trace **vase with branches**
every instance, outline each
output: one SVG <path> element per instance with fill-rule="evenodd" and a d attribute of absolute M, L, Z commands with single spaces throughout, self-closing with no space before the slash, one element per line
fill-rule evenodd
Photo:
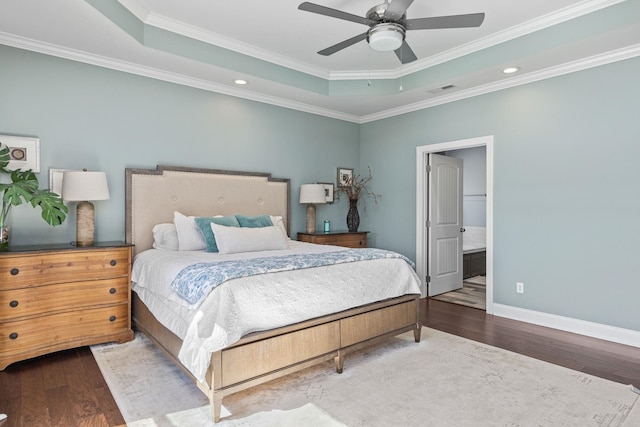
<path fill-rule="evenodd" d="M 26 170 L 17 169 L 12 171 L 7 168 L 11 159 L 9 149 L 6 145 L 0 144 L 0 250 L 7 249 L 9 244 L 9 228 L 7 220 L 12 206 L 17 206 L 27 202 L 34 207 L 39 207 L 42 211 L 41 215 L 44 221 L 53 226 L 61 225 L 65 220 L 68 210 L 59 195 L 47 189 L 39 189 L 39 182 L 34 172 L 30 169 Z"/>
<path fill-rule="evenodd" d="M 338 200 L 341 195 L 345 195 L 349 201 L 349 210 L 347 216 L 347 227 L 350 232 L 356 232 L 359 226 L 360 220 L 358 209 L 359 200 L 364 196 L 373 198 L 374 202 L 377 204 L 380 195 L 373 192 L 369 186 L 369 183 L 372 179 L 371 169 L 368 166 L 368 175 L 366 176 L 355 174 L 347 178 L 343 184 L 338 186 L 336 193 Z"/>

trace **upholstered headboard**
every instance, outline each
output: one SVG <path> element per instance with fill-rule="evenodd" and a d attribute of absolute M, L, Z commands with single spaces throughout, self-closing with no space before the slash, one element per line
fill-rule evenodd
<path fill-rule="evenodd" d="M 126 189 L 126 242 L 134 245 L 134 255 L 153 246 L 152 228 L 156 224 L 173 222 L 174 210 L 187 215 L 206 216 L 239 214 L 252 215 L 268 214 L 282 216 L 286 227 L 289 232 L 290 202 L 289 204 L 290 184 L 289 179 L 272 178 L 270 174 L 168 166 L 159 165 L 154 169 L 141 169 L 129 168 L 125 169 Z"/>

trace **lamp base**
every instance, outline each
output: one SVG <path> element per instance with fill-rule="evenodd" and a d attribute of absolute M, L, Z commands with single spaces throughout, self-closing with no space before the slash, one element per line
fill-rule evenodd
<path fill-rule="evenodd" d="M 78 203 L 77 208 L 76 237 L 76 246 L 94 246 L 94 205 L 90 202 L 85 201 Z"/>
<path fill-rule="evenodd" d="M 316 206 L 313 204 L 308 204 L 306 210 L 306 232 L 309 233 L 314 233 L 316 230 Z"/>

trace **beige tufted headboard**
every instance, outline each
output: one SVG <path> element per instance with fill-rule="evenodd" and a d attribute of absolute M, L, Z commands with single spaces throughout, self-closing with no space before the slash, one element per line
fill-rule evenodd
<path fill-rule="evenodd" d="M 290 184 L 289 179 L 272 178 L 270 174 L 180 167 L 158 165 L 156 169 L 141 169 L 129 168 L 125 169 L 126 186 L 126 242 L 134 245 L 134 255 L 152 247 L 153 242 L 152 229 L 155 224 L 173 222 L 174 210 L 187 215 L 205 216 L 238 214 L 253 215 L 268 214 L 282 216 L 289 231 L 290 202 L 289 204 Z"/>

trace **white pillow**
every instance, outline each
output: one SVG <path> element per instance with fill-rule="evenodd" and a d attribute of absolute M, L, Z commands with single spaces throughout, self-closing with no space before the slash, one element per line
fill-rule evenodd
<path fill-rule="evenodd" d="M 161 250 L 178 251 L 179 249 L 179 242 L 175 224 L 169 223 L 161 223 L 154 226 L 152 230 L 153 236 L 153 248 Z"/>
<path fill-rule="evenodd" d="M 206 243 L 200 232 L 193 216 L 188 217 L 176 211 L 174 214 L 174 222 L 177 232 L 179 247 L 179 251 L 197 251 L 206 249 Z"/>
<path fill-rule="evenodd" d="M 288 240 L 289 238 L 288 233 L 284 223 L 283 218 L 282 216 L 270 216 L 270 218 L 274 226 L 278 227 L 283 233 Z"/>
<path fill-rule="evenodd" d="M 287 238 L 278 227 L 272 226 L 255 228 L 229 227 L 211 223 L 211 227 L 215 237 L 220 254 L 229 254 L 233 253 L 288 249 Z"/>

